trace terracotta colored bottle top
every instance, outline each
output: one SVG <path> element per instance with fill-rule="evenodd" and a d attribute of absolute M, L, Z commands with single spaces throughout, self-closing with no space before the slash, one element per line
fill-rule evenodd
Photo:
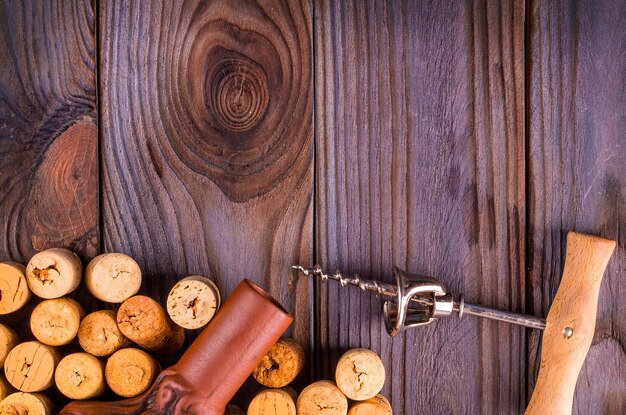
<path fill-rule="evenodd" d="M 62 410 L 61 415 L 97 414 L 101 415 L 154 413 L 165 414 L 223 415 L 227 404 L 269 350 L 292 322 L 292 317 L 284 310 L 280 304 L 261 288 L 249 280 L 243 280 L 231 294 L 213 319 L 175 365 L 161 372 L 152 387 L 146 392 L 138 397 L 118 402 L 72 402 Z"/>

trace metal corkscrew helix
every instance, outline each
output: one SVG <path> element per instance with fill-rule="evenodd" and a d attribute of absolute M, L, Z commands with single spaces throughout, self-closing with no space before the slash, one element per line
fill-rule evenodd
<path fill-rule="evenodd" d="M 312 268 L 306 268 L 298 265 L 291 268 L 301 272 L 305 276 L 316 276 L 323 281 L 334 280 L 339 282 L 343 288 L 348 285 L 358 286 L 362 291 L 370 291 L 386 297 L 395 298 L 384 303 L 384 319 L 388 333 L 393 336 L 405 329 L 429 324 L 440 318 L 448 317 L 455 313 L 461 318 L 467 314 L 519 325 L 535 329 L 544 329 L 546 324 L 544 319 L 490 308 L 465 302 L 461 293 L 458 303 L 444 286 L 435 279 L 408 273 L 394 266 L 393 273 L 396 279 L 396 285 L 360 278 L 357 274 L 350 277 L 345 277 L 338 271 L 333 274 L 324 273 L 318 264 Z"/>

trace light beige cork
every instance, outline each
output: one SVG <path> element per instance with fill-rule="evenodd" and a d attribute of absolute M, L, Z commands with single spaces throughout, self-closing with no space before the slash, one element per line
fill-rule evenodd
<path fill-rule="evenodd" d="M 120 331 L 129 339 L 142 347 L 159 354 L 166 354 L 175 352 L 181 348 L 184 342 L 185 337 L 184 330 L 179 326 L 173 323 L 161 305 L 151 298 L 144 296 L 134 296 L 124 302 L 118 311 L 117 316 L 117 321 Z"/>
<path fill-rule="evenodd" d="M 33 393 L 16 392 L 8 396 L 0 402 L 0 414 L 5 415 L 53 415 L 53 405 L 50 399 L 43 394 Z"/>
<path fill-rule="evenodd" d="M 297 400 L 297 411 L 298 415 L 346 415 L 348 408 L 348 401 L 346 397 L 339 389 L 334 382 L 328 381 L 318 381 L 306 387 L 300 394 Z"/>
<path fill-rule="evenodd" d="M 392 415 L 392 409 L 391 405 L 387 399 L 379 394 L 374 397 L 367 400 L 354 403 L 349 410 L 348 415 Z"/>
<path fill-rule="evenodd" d="M 0 262 L 0 315 L 9 314 L 22 308 L 28 301 L 31 297 L 31 293 L 25 275 L 25 267 L 21 264 L 15 262 L 8 261 L 4 262 Z"/>
<path fill-rule="evenodd" d="M 98 358 L 87 353 L 74 353 L 63 357 L 57 366 L 55 373 L 55 383 L 60 392 L 67 397 L 74 400 L 92 399 L 101 395 L 106 390 L 104 375 L 104 365 Z"/>
<path fill-rule="evenodd" d="M 4 367 L 5 375 L 12 386 L 23 392 L 40 392 L 52 386 L 54 382 L 54 371 L 58 361 L 58 356 L 55 350 L 51 347 L 35 341 L 29 341 L 18 345 L 8 354 Z"/>
<path fill-rule="evenodd" d="M 3 374 L 0 374 L 0 401 L 1 401 L 9 395 L 15 392 L 15 388 L 12 387 Z"/>
<path fill-rule="evenodd" d="M 229 404 L 226 408 L 224 414 L 225 415 L 245 415 L 245 412 L 239 407 L 238 406 Z"/>
<path fill-rule="evenodd" d="M 82 274 L 82 265 L 80 259 L 72 252 L 66 249 L 60 248 L 52 248 L 40 252 L 34 255 L 29 262 L 26 268 L 26 277 L 30 290 L 36 295 L 42 298 L 48 299 L 59 298 L 71 292 L 77 288 L 80 283 Z"/>
<path fill-rule="evenodd" d="M 336 381 L 339 388 L 347 397 L 353 400 L 360 401 L 369 399 L 380 393 L 385 381 L 385 370 L 382 362 L 379 356 L 372 351 L 367 349 L 358 348 L 347 351 L 340 359 L 336 368 Z"/>
<path fill-rule="evenodd" d="M 220 294 L 216 285 L 207 278 L 200 276 L 190 276 L 180 281 L 174 285 L 167 298 L 167 310 L 169 315 L 174 322 L 185 329 L 198 329 L 205 326 L 214 316 L 220 305 Z"/>
<path fill-rule="evenodd" d="M 117 324 L 117 312 L 113 310 L 101 310 L 89 314 L 81 321 L 78 332 L 78 340 L 80 345 L 86 352 L 98 357 L 108 356 L 120 349 L 130 346 L 131 342 L 122 334 Z"/>
<path fill-rule="evenodd" d="M 259 392 L 251 401 L 248 408 L 247 415 L 296 415 L 296 409 L 295 400 L 291 393 L 288 391 L 280 389 L 266 389 Z"/>
<path fill-rule="evenodd" d="M 280 388 L 285 386 L 292 382 L 301 371 L 304 366 L 304 352 L 301 346 L 295 340 L 288 338 L 281 338 L 262 359 L 258 366 L 255 369 L 253 373 L 254 378 L 261 384 L 267 387 L 274 388 Z"/>
<path fill-rule="evenodd" d="M 156 360 L 147 353 L 141 350 L 134 348 L 126 348 L 118 351 L 108 358 L 105 368 L 105 378 L 110 389 L 115 393 L 123 397 L 134 397 L 140 395 L 149 387 L 160 370 Z"/>
<path fill-rule="evenodd" d="M 7 356 L 12 349 L 19 343 L 19 339 L 17 334 L 9 327 L 0 323 L 0 367 L 3 366 Z"/>
<path fill-rule="evenodd" d="M 142 276 L 141 271 L 138 265 L 130 256 L 120 253 L 105 253 L 97 256 L 90 261 L 85 271 L 85 280 L 88 290 L 97 298 L 103 301 L 113 303 L 121 303 L 136 294 L 139 290 L 141 286 Z"/>
<path fill-rule="evenodd" d="M 80 323 L 85 313 L 83 308 L 75 299 L 64 297 L 62 298 L 52 299 L 43 301 L 35 307 L 30 318 L 30 327 L 33 334 L 37 340 L 44 344 L 52 346 L 60 346 L 69 344 L 77 335 Z"/>

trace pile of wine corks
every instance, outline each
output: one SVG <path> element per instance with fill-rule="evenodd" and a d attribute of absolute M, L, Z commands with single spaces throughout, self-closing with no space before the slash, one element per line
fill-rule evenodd
<path fill-rule="evenodd" d="M 27 328 L 0 324 L 0 364 L 4 369 L 4 376 L 0 373 L 0 414 L 14 414 L 44 415 L 53 414 L 52 402 L 57 390 L 68 398 L 74 400 L 98 398 L 108 390 L 121 397 L 135 397 L 146 391 L 161 369 L 154 355 L 174 353 L 182 347 L 185 339 L 185 329 L 199 329 L 210 321 L 220 305 L 220 295 L 216 285 L 204 277 L 192 276 L 179 281 L 171 290 L 165 307 L 152 298 L 138 294 L 142 284 L 142 273 L 137 263 L 129 256 L 119 253 L 102 254 L 90 261 L 84 271 L 80 259 L 68 249 L 52 248 L 35 254 L 26 266 L 13 262 L 0 262 L 0 315 L 22 316 Z M 86 311 L 81 304 L 69 296 L 83 282 L 92 296 L 109 304 L 108 309 Z M 21 340 L 16 332 L 27 333 Z"/>
<path fill-rule="evenodd" d="M 335 381 L 323 380 L 312 383 L 303 389 L 299 394 L 289 385 L 304 367 L 304 355 L 302 347 L 292 339 L 281 339 L 266 355 L 253 373 L 254 378 L 266 388 L 255 396 L 248 407 L 247 415 L 392 415 L 392 408 L 387 399 L 380 394 L 385 382 L 385 370 L 382 362 L 378 355 L 370 350 L 361 348 L 349 350 L 340 358 L 336 368 Z"/>

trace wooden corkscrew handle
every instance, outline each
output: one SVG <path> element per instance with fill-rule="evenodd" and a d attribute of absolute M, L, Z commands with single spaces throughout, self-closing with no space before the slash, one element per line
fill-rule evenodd
<path fill-rule="evenodd" d="M 552 414 L 571 414 L 576 383 L 585 358 L 591 345 L 594 334 L 599 291 L 603 275 L 616 244 L 614 241 L 588 235 L 571 232 L 567 236 L 566 258 L 562 278 L 556 295 L 548 314 L 543 339 L 540 371 L 534 391 L 525 414 L 529 415 Z"/>

